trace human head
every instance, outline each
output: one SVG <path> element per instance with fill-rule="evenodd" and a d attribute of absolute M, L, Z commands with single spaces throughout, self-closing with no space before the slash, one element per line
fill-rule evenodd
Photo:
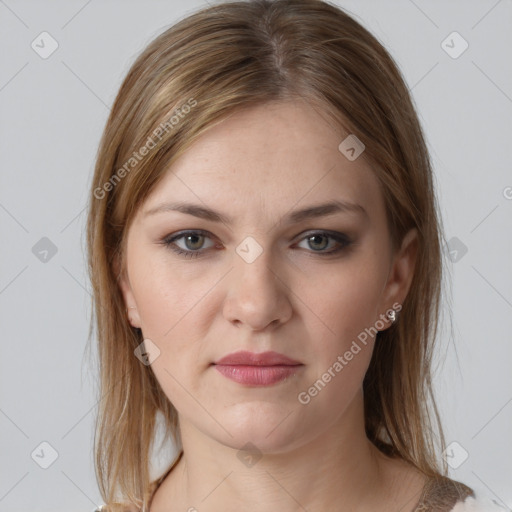
<path fill-rule="evenodd" d="M 132 354 L 142 341 L 142 333 L 126 321 L 125 304 L 118 281 L 125 264 L 126 234 L 137 212 L 165 176 L 168 169 L 199 137 L 232 114 L 272 102 L 305 100 L 346 133 L 353 134 L 366 145 L 362 157 L 371 165 L 383 195 L 392 247 L 397 250 L 410 229 L 418 230 L 418 248 L 414 276 L 398 322 L 380 333 L 364 382 L 366 432 L 369 439 L 385 453 L 396 453 L 428 473 L 437 471 L 424 399 L 430 391 L 430 359 L 434 340 L 441 278 L 440 232 L 430 162 L 422 133 L 407 87 L 391 57 L 369 32 L 338 8 L 321 1 L 278 0 L 219 4 L 201 11 L 179 22 L 153 41 L 136 60 L 121 87 L 103 135 L 93 180 L 88 225 L 89 264 L 95 299 L 101 371 L 101 389 L 107 394 L 99 407 L 97 459 L 102 495 L 110 497 L 115 483 L 125 493 L 141 498 L 148 488 L 148 455 L 153 437 L 157 410 L 163 414 L 169 432 L 175 434 L 177 416 L 151 371 Z M 402 381 L 408 383 L 404 397 Z"/>

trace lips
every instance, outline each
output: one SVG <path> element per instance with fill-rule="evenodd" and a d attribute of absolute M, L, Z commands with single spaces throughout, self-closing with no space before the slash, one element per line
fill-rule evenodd
<path fill-rule="evenodd" d="M 245 351 L 240 351 L 228 355 L 218 360 L 213 364 L 228 365 L 266 366 L 275 366 L 279 365 L 284 366 L 291 366 L 300 365 L 301 363 L 282 354 L 271 351 L 260 353 L 256 353 Z"/>
<path fill-rule="evenodd" d="M 275 352 L 254 353 L 246 351 L 240 351 L 226 356 L 213 363 L 215 369 L 225 377 L 240 384 L 251 386 L 267 386 L 272 385 L 284 380 L 298 372 L 305 365 L 282 354 Z"/>

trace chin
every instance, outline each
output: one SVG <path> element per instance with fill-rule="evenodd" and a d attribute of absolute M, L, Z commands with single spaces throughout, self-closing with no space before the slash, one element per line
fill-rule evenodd
<path fill-rule="evenodd" d="M 219 420 L 233 437 L 223 432 L 223 443 L 240 450 L 249 443 L 264 453 L 278 453 L 287 451 L 300 445 L 301 429 L 298 416 L 292 412 L 294 408 L 275 403 L 252 401 L 253 402 L 235 404 L 226 409 L 223 418 Z"/>

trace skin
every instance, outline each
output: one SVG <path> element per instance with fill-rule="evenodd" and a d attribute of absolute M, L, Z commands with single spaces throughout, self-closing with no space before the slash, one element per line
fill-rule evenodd
<path fill-rule="evenodd" d="M 304 102 L 271 103 L 235 113 L 200 137 L 174 164 L 138 212 L 128 231 L 126 267 L 119 282 L 129 313 L 129 321 L 157 346 L 161 353 L 149 367 L 178 411 L 184 456 L 156 492 L 150 512 L 241 510 L 250 512 L 303 510 L 412 511 L 426 480 L 412 465 L 383 456 L 365 436 L 362 385 L 376 339 L 371 338 L 344 368 L 307 404 L 299 403 L 298 394 L 309 389 L 351 346 L 359 333 L 372 326 L 396 303 L 402 304 L 411 284 L 417 249 L 417 232 L 411 229 L 398 250 L 393 253 L 380 186 L 364 155 L 350 162 L 337 148 L 348 134 Z M 257 352 L 275 350 L 304 364 L 296 374 L 274 385 L 258 388 L 235 383 L 216 371 L 211 362 L 241 349 Z M 335 199 L 360 204 L 367 215 L 346 211 L 289 224 L 284 221 L 289 212 Z M 145 216 L 149 210 L 168 200 L 195 203 L 232 217 L 232 223 L 215 222 L 172 210 Z M 204 252 L 197 259 L 180 256 L 160 242 L 169 235 L 194 228 L 208 231 L 208 236 L 174 241 L 183 250 Z M 236 247 L 250 235 L 264 251 L 251 264 L 238 255 Z M 348 235 L 352 243 L 335 254 L 321 256 L 340 245 L 331 237 L 309 238 L 312 232 L 329 230 Z M 248 468 L 236 454 L 249 441 L 264 455 Z"/>

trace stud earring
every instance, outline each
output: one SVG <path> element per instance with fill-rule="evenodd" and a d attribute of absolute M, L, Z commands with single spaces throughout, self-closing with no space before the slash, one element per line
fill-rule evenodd
<path fill-rule="evenodd" d="M 394 310 L 390 310 L 387 314 L 388 319 L 393 323 L 395 322 L 397 317 L 396 316 L 396 312 Z"/>

